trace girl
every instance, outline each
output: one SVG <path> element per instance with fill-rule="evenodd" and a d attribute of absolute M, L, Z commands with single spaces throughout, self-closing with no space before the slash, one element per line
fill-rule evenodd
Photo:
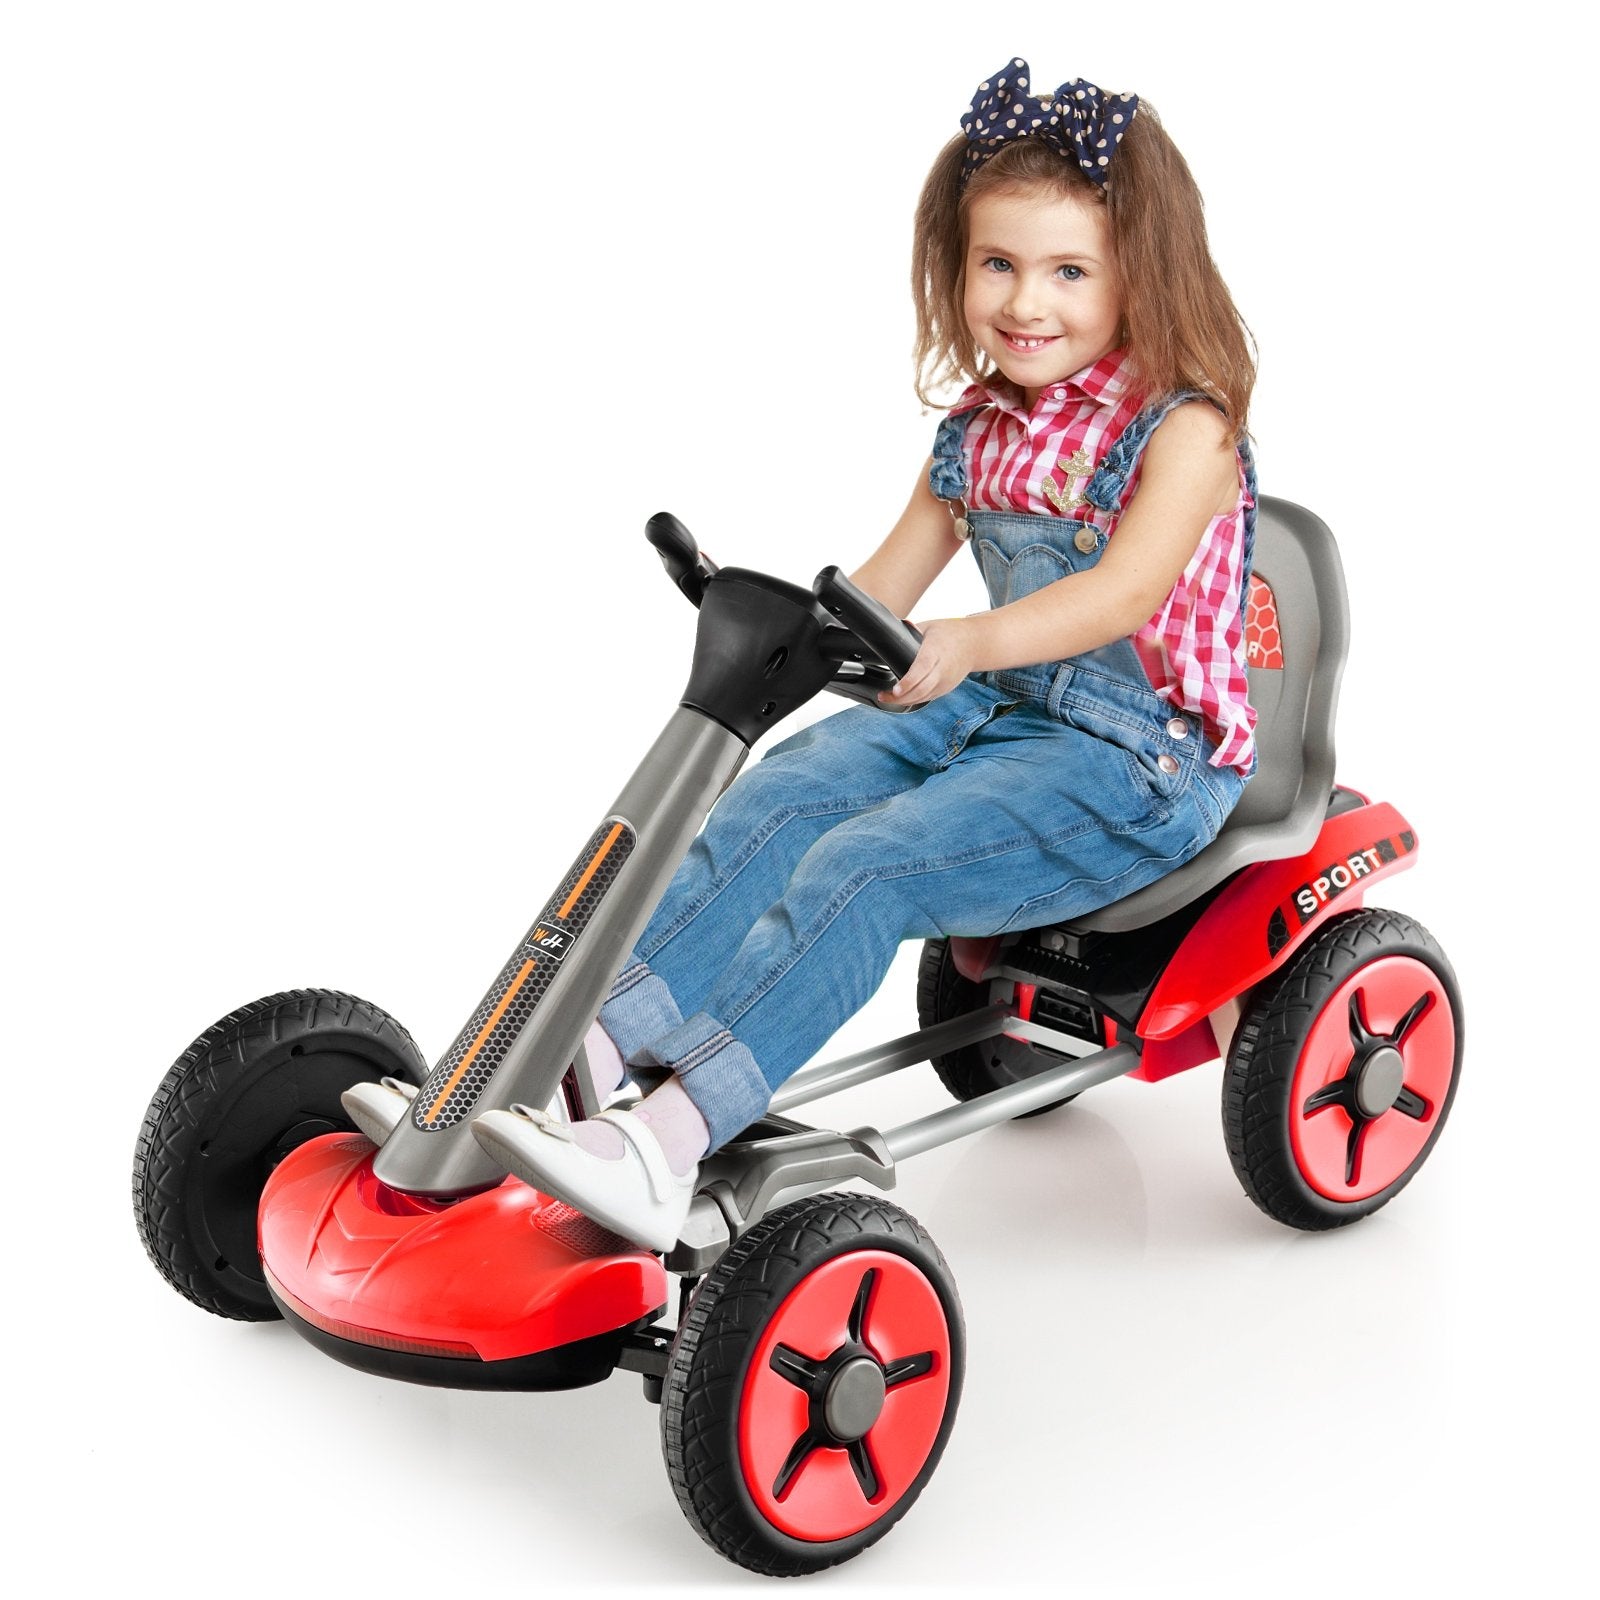
<path fill-rule="evenodd" d="M 526 1107 L 484 1114 L 518 1155 L 517 1174 L 644 1246 L 671 1249 L 693 1197 L 698 1161 L 758 1118 L 776 1088 L 874 994 L 903 939 L 995 933 L 1069 920 L 1122 898 L 1191 858 L 1214 838 L 1254 767 L 1254 714 L 1247 701 L 1241 615 L 1254 525 L 1254 472 L 1244 429 L 1254 372 L 1241 321 L 1208 253 L 1198 191 L 1149 105 L 1078 80 L 1035 98 L 1020 58 L 983 83 L 924 185 L 915 222 L 918 394 L 945 377 L 972 380 L 944 419 L 904 514 L 853 580 L 904 617 L 966 542 L 978 557 L 992 610 L 924 623 L 921 651 L 885 703 L 908 716 L 852 707 L 775 746 L 721 797 L 603 1005 L 586 1047 L 601 1098 L 631 1075 L 652 1090 L 637 1107 L 571 1125 Z"/>

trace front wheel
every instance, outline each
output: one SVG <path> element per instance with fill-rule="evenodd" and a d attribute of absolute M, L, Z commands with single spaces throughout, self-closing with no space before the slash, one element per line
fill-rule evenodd
<path fill-rule="evenodd" d="M 915 1500 L 937 1465 L 954 1420 L 963 1374 L 964 1334 L 961 1310 L 950 1271 L 929 1235 L 902 1209 L 874 1197 L 832 1193 L 808 1197 L 769 1214 L 729 1248 L 702 1284 L 675 1339 L 663 1388 L 662 1439 L 668 1473 L 685 1516 L 713 1549 L 752 1571 L 781 1577 L 816 1571 L 852 1557 L 882 1537 Z"/>
<path fill-rule="evenodd" d="M 169 1069 L 149 1105 L 137 1141 L 133 1170 L 133 1204 L 139 1236 L 155 1267 L 176 1290 L 209 1312 L 242 1320 L 271 1320 L 279 1315 L 265 1284 L 257 1250 L 257 1206 L 269 1172 L 295 1147 L 318 1134 L 356 1130 L 340 1104 L 341 1094 L 358 1081 L 391 1077 L 421 1086 L 429 1069 L 407 1031 L 386 1012 L 351 995 L 316 989 L 274 994 L 232 1012 L 201 1034 Z"/>
<path fill-rule="evenodd" d="M 1278 975 L 1256 991 L 1238 1029 L 1223 1082 L 1222 1116 L 1229 1155 L 1246 1194 L 1268 1215 L 1297 1229 L 1324 1230 L 1356 1221 L 1387 1203 L 1415 1176 L 1441 1133 L 1459 1080 L 1463 1041 L 1461 1001 L 1453 970 L 1438 943 L 1418 922 L 1396 912 L 1369 907 L 1334 919 L 1317 932 Z"/>

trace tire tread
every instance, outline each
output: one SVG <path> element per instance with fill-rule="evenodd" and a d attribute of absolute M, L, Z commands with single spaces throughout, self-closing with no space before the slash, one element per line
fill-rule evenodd
<path fill-rule="evenodd" d="M 419 1085 L 427 1067 L 411 1035 L 395 1018 L 371 1003 L 339 990 L 312 988 L 279 992 L 238 1007 L 203 1031 L 171 1065 L 149 1103 L 136 1142 L 132 1174 L 132 1200 L 138 1234 L 148 1257 L 169 1284 L 193 1303 L 214 1314 L 238 1320 L 270 1320 L 271 1315 L 222 1293 L 196 1254 L 185 1223 L 185 1193 L 192 1138 L 201 1125 L 205 1105 L 222 1089 L 224 1080 L 285 1039 L 331 1025 L 354 1027 L 367 1038 L 388 1039 L 394 1052 L 415 1062 Z"/>
<path fill-rule="evenodd" d="M 954 1300 L 954 1281 L 934 1241 L 916 1220 L 898 1206 L 872 1195 L 828 1193 L 802 1198 L 764 1217 L 730 1246 L 700 1285 L 674 1341 L 662 1398 L 661 1434 L 668 1475 L 684 1515 L 708 1545 L 744 1568 L 767 1576 L 793 1576 L 835 1565 L 874 1542 L 910 1504 L 911 1495 L 864 1540 L 841 1541 L 839 1553 L 804 1559 L 780 1548 L 753 1523 L 736 1464 L 717 1448 L 717 1433 L 726 1428 L 751 1343 L 771 1313 L 809 1268 L 844 1242 L 897 1240 L 932 1255 Z M 953 1375 L 949 1406 L 953 1412 L 958 1396 L 959 1371 Z M 959 1303 L 952 1338 L 959 1347 Z"/>
<path fill-rule="evenodd" d="M 1451 997 L 1460 1050 L 1460 1010 L 1453 972 L 1440 944 L 1422 924 L 1402 913 L 1382 908 L 1361 908 L 1331 919 L 1297 952 L 1277 978 L 1258 988 L 1239 1025 L 1222 1082 L 1222 1123 L 1228 1155 L 1245 1194 L 1269 1217 L 1303 1231 L 1323 1231 L 1348 1225 L 1377 1209 L 1402 1188 L 1412 1174 L 1367 1201 L 1341 1205 L 1314 1193 L 1300 1175 L 1287 1137 L 1288 1097 L 1303 1040 L 1330 994 L 1358 968 L 1386 954 L 1414 954 L 1440 974 Z M 1436 1139 L 1449 1107 L 1446 1103 L 1433 1134 Z"/>

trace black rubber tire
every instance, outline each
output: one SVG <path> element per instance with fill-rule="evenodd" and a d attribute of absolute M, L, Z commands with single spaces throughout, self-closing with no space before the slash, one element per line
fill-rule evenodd
<path fill-rule="evenodd" d="M 354 1082 L 387 1076 L 421 1085 L 428 1068 L 410 1035 L 392 1016 L 366 1001 L 336 991 L 312 989 L 270 995 L 230 1013 L 200 1035 L 168 1070 L 149 1105 L 137 1140 L 132 1177 L 133 1208 L 140 1239 L 157 1270 L 180 1293 L 210 1313 L 242 1320 L 272 1320 L 279 1315 L 267 1291 L 256 1251 L 256 1208 L 271 1167 L 299 1143 L 326 1131 L 355 1131 L 338 1100 Z"/>
<path fill-rule="evenodd" d="M 966 1102 L 995 1089 L 1021 1081 L 1060 1062 L 1061 1057 L 1000 1036 L 932 1058 L 932 1064 L 942 1083 L 957 1100 Z M 965 979 L 956 967 L 946 939 L 926 941 L 919 967 L 917 1001 L 919 1026 L 925 1028 L 989 1006 L 988 986 Z M 1078 1095 L 1072 1094 L 1011 1119 L 1020 1120 L 1043 1115 L 1069 1104 Z"/>
<path fill-rule="evenodd" d="M 932 1238 L 906 1211 L 875 1196 L 827 1193 L 804 1198 L 767 1215 L 723 1254 L 699 1288 L 673 1342 L 662 1394 L 661 1437 L 668 1475 L 686 1518 L 708 1544 L 738 1565 L 767 1576 L 793 1576 L 821 1570 L 855 1556 L 882 1537 L 910 1507 L 934 1472 L 954 1422 L 964 1371 L 965 1326 L 952 1274 Z M 740 1465 L 737 1436 L 739 1404 L 749 1364 L 771 1315 L 811 1271 L 835 1257 L 861 1249 L 889 1251 L 912 1261 L 937 1291 L 950 1336 L 950 1385 L 941 1427 L 926 1462 L 910 1488 L 879 1520 L 850 1537 L 818 1543 L 797 1539 L 774 1527 L 752 1500 Z"/>
<path fill-rule="evenodd" d="M 1344 1226 L 1374 1212 L 1395 1196 L 1420 1168 L 1441 1133 L 1459 1083 L 1464 1034 L 1460 993 L 1451 964 L 1430 932 L 1409 916 L 1379 908 L 1362 908 L 1333 919 L 1323 926 L 1278 974 L 1256 987 L 1237 1030 L 1222 1082 L 1222 1121 L 1229 1158 L 1245 1192 L 1268 1217 L 1300 1230 L 1321 1231 Z M 1367 964 L 1388 956 L 1409 956 L 1433 970 L 1449 1000 L 1455 1034 L 1455 1055 L 1450 1084 L 1432 1133 L 1420 1153 L 1396 1181 L 1364 1200 L 1342 1203 L 1330 1199 L 1308 1185 L 1295 1159 L 1290 1136 L 1290 1092 L 1301 1051 L 1322 1008 L 1345 981 Z"/>

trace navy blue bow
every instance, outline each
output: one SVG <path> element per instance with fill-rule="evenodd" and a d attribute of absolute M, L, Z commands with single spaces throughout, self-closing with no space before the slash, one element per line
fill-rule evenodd
<path fill-rule="evenodd" d="M 977 168 L 1007 142 L 1027 137 L 1037 138 L 1077 161 L 1082 174 L 1103 187 L 1107 181 L 1110 161 L 1138 107 L 1138 95 L 1107 93 L 1085 80 L 1075 79 L 1060 85 L 1049 99 L 1028 95 L 1030 67 L 1023 58 L 1017 58 L 981 84 L 961 122 L 969 143 L 962 175 L 963 186 Z"/>

